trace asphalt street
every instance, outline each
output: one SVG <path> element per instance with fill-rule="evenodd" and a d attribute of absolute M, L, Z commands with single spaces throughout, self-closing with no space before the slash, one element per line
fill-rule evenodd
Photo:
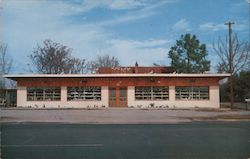
<path fill-rule="evenodd" d="M 153 159 L 157 158 L 168 159 L 166 158 L 177 159 L 181 158 L 190 159 L 210 158 L 242 159 L 250 158 L 250 122 L 189 122 L 191 123 L 167 124 L 98 124 L 74 124 L 52 123 L 1 123 L 1 154 L 3 159 L 76 159 L 95 159 L 100 158 L 117 159 L 126 158 L 131 159 L 133 158 L 138 159 L 142 158 L 147 159 Z"/>

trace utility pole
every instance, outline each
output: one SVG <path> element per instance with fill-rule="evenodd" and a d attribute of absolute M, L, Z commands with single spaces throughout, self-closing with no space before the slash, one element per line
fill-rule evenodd
<path fill-rule="evenodd" d="M 227 22 L 226 21 L 225 25 L 228 25 L 229 35 L 229 64 L 230 80 L 230 105 L 232 110 L 233 108 L 234 102 L 233 87 L 233 59 L 232 44 L 232 35 L 231 37 L 232 31 L 232 27 L 231 29 L 232 24 L 236 24 L 233 22 L 229 22 L 231 21 Z"/>
<path fill-rule="evenodd" d="M 248 42 L 250 43 L 250 0 L 248 0 L 249 8 L 249 31 L 248 29 L 249 33 L 249 40 L 248 38 L 249 41 Z"/>

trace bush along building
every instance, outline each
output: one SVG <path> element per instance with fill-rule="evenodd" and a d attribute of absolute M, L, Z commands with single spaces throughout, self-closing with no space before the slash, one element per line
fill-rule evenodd
<path fill-rule="evenodd" d="M 148 107 L 169 108 L 190 108 L 194 107 L 207 108 L 219 108 L 220 103 L 219 98 L 219 80 L 231 76 L 228 74 L 176 74 L 171 67 L 143 67 L 136 65 L 132 67 L 117 67 L 113 68 L 107 67 L 103 67 L 98 69 L 95 74 L 43 74 L 21 75 L 5 75 L 6 78 L 11 79 L 17 82 L 17 107 L 34 107 L 65 108 L 90 108 L 113 107 L 123 107 L 144 108 Z"/>

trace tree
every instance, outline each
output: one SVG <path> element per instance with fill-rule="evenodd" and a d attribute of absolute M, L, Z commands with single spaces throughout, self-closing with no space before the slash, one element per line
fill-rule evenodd
<path fill-rule="evenodd" d="M 215 52 L 219 58 L 219 61 L 217 67 L 217 71 L 221 73 L 226 72 L 231 74 L 230 81 L 223 85 L 224 88 L 228 88 L 230 85 L 230 96 L 231 108 L 233 108 L 234 104 L 234 99 L 238 100 L 239 96 L 238 94 L 236 93 L 240 91 L 234 92 L 235 86 L 234 81 L 237 80 L 238 73 L 245 70 L 249 69 L 249 67 L 248 63 L 250 63 L 250 46 L 249 42 L 245 41 L 239 41 L 237 34 L 233 34 L 232 41 L 230 38 L 230 45 L 228 39 L 222 40 L 219 36 L 217 43 L 213 43 L 213 48 Z M 224 92 L 229 90 L 225 89 L 222 89 L 222 94 L 228 94 Z M 231 49 L 232 50 L 230 55 L 229 45 Z"/>
<path fill-rule="evenodd" d="M 98 55 L 96 59 L 92 61 L 88 62 L 88 69 L 91 73 L 95 73 L 98 68 L 103 67 L 116 67 L 120 66 L 119 61 L 116 57 L 108 55 L 104 55 L 102 56 Z"/>
<path fill-rule="evenodd" d="M 68 48 L 68 47 L 52 41 L 50 40 L 46 40 L 44 41 L 43 42 L 43 46 L 37 45 L 32 54 L 29 56 L 32 62 L 36 69 L 35 71 L 39 73 L 46 74 L 59 74 L 63 73 L 67 74 L 76 73 L 82 73 L 86 71 L 85 63 L 85 59 L 81 59 L 75 58 L 71 56 L 72 49 Z"/>
<path fill-rule="evenodd" d="M 177 39 L 176 42 L 175 46 L 171 47 L 171 48 L 168 55 L 171 60 L 171 65 L 176 72 L 179 73 L 203 73 L 210 70 L 210 63 L 211 62 L 206 59 L 207 54 L 206 45 L 204 44 L 200 44 L 200 42 L 196 37 L 195 35 L 185 34 L 186 35 L 181 35 L 181 37 L 178 41 Z"/>
<path fill-rule="evenodd" d="M 69 63 L 69 67 L 71 75 L 72 74 L 82 74 L 87 73 L 87 67 L 85 61 L 85 59 L 72 58 Z"/>
<path fill-rule="evenodd" d="M 250 71 L 242 71 L 237 74 L 233 75 L 233 81 L 234 81 L 233 85 L 234 95 L 233 93 L 234 99 L 234 101 L 239 102 L 244 102 L 245 98 L 250 98 L 250 82 L 249 84 L 250 76 Z M 224 102 L 228 102 L 230 99 L 230 87 L 228 82 L 224 83 L 220 86 L 220 92 L 221 101 Z"/>
<path fill-rule="evenodd" d="M 232 74 L 234 75 L 243 70 L 246 70 L 249 66 L 246 64 L 250 63 L 250 43 L 246 41 L 239 41 L 237 34 L 234 34 L 233 38 L 232 39 L 232 49 L 233 53 L 232 58 Z M 220 73 L 224 72 L 229 73 L 230 73 L 230 62 L 229 57 L 230 59 L 229 52 L 227 36 L 225 40 L 219 37 L 217 42 L 215 43 L 213 43 L 213 49 L 219 58 L 219 61 L 217 67 L 217 71 Z"/>
<path fill-rule="evenodd" d="M 235 80 L 235 88 L 234 86 L 235 93 L 235 97 L 236 101 L 246 102 L 243 100 L 246 98 L 250 98 L 250 71 L 241 71 L 237 76 Z"/>
<path fill-rule="evenodd" d="M 8 74 L 9 73 L 12 66 L 12 59 L 7 57 L 7 44 L 2 43 L 1 41 L 0 44 L 0 88 L 6 88 L 7 86 L 7 82 L 5 78 L 3 78 L 4 73 L 5 74 Z"/>

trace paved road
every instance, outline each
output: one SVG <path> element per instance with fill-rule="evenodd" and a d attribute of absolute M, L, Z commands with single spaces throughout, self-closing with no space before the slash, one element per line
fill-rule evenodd
<path fill-rule="evenodd" d="M 86 159 L 98 158 L 103 159 L 120 159 L 124 158 L 133 159 L 138 159 L 142 158 L 147 159 L 151 159 L 160 158 L 165 159 L 169 158 L 174 159 L 182 158 L 189 159 L 198 159 L 202 158 L 213 159 L 217 158 L 220 159 L 224 158 L 229 159 L 245 159 L 250 158 L 250 122 L 189 122 L 191 123 L 173 124 L 143 124 L 117 125 L 73 124 L 51 123 L 1 123 L 2 139 L 2 158 L 5 159 L 56 159 L 73 159 L 77 158 Z"/>

